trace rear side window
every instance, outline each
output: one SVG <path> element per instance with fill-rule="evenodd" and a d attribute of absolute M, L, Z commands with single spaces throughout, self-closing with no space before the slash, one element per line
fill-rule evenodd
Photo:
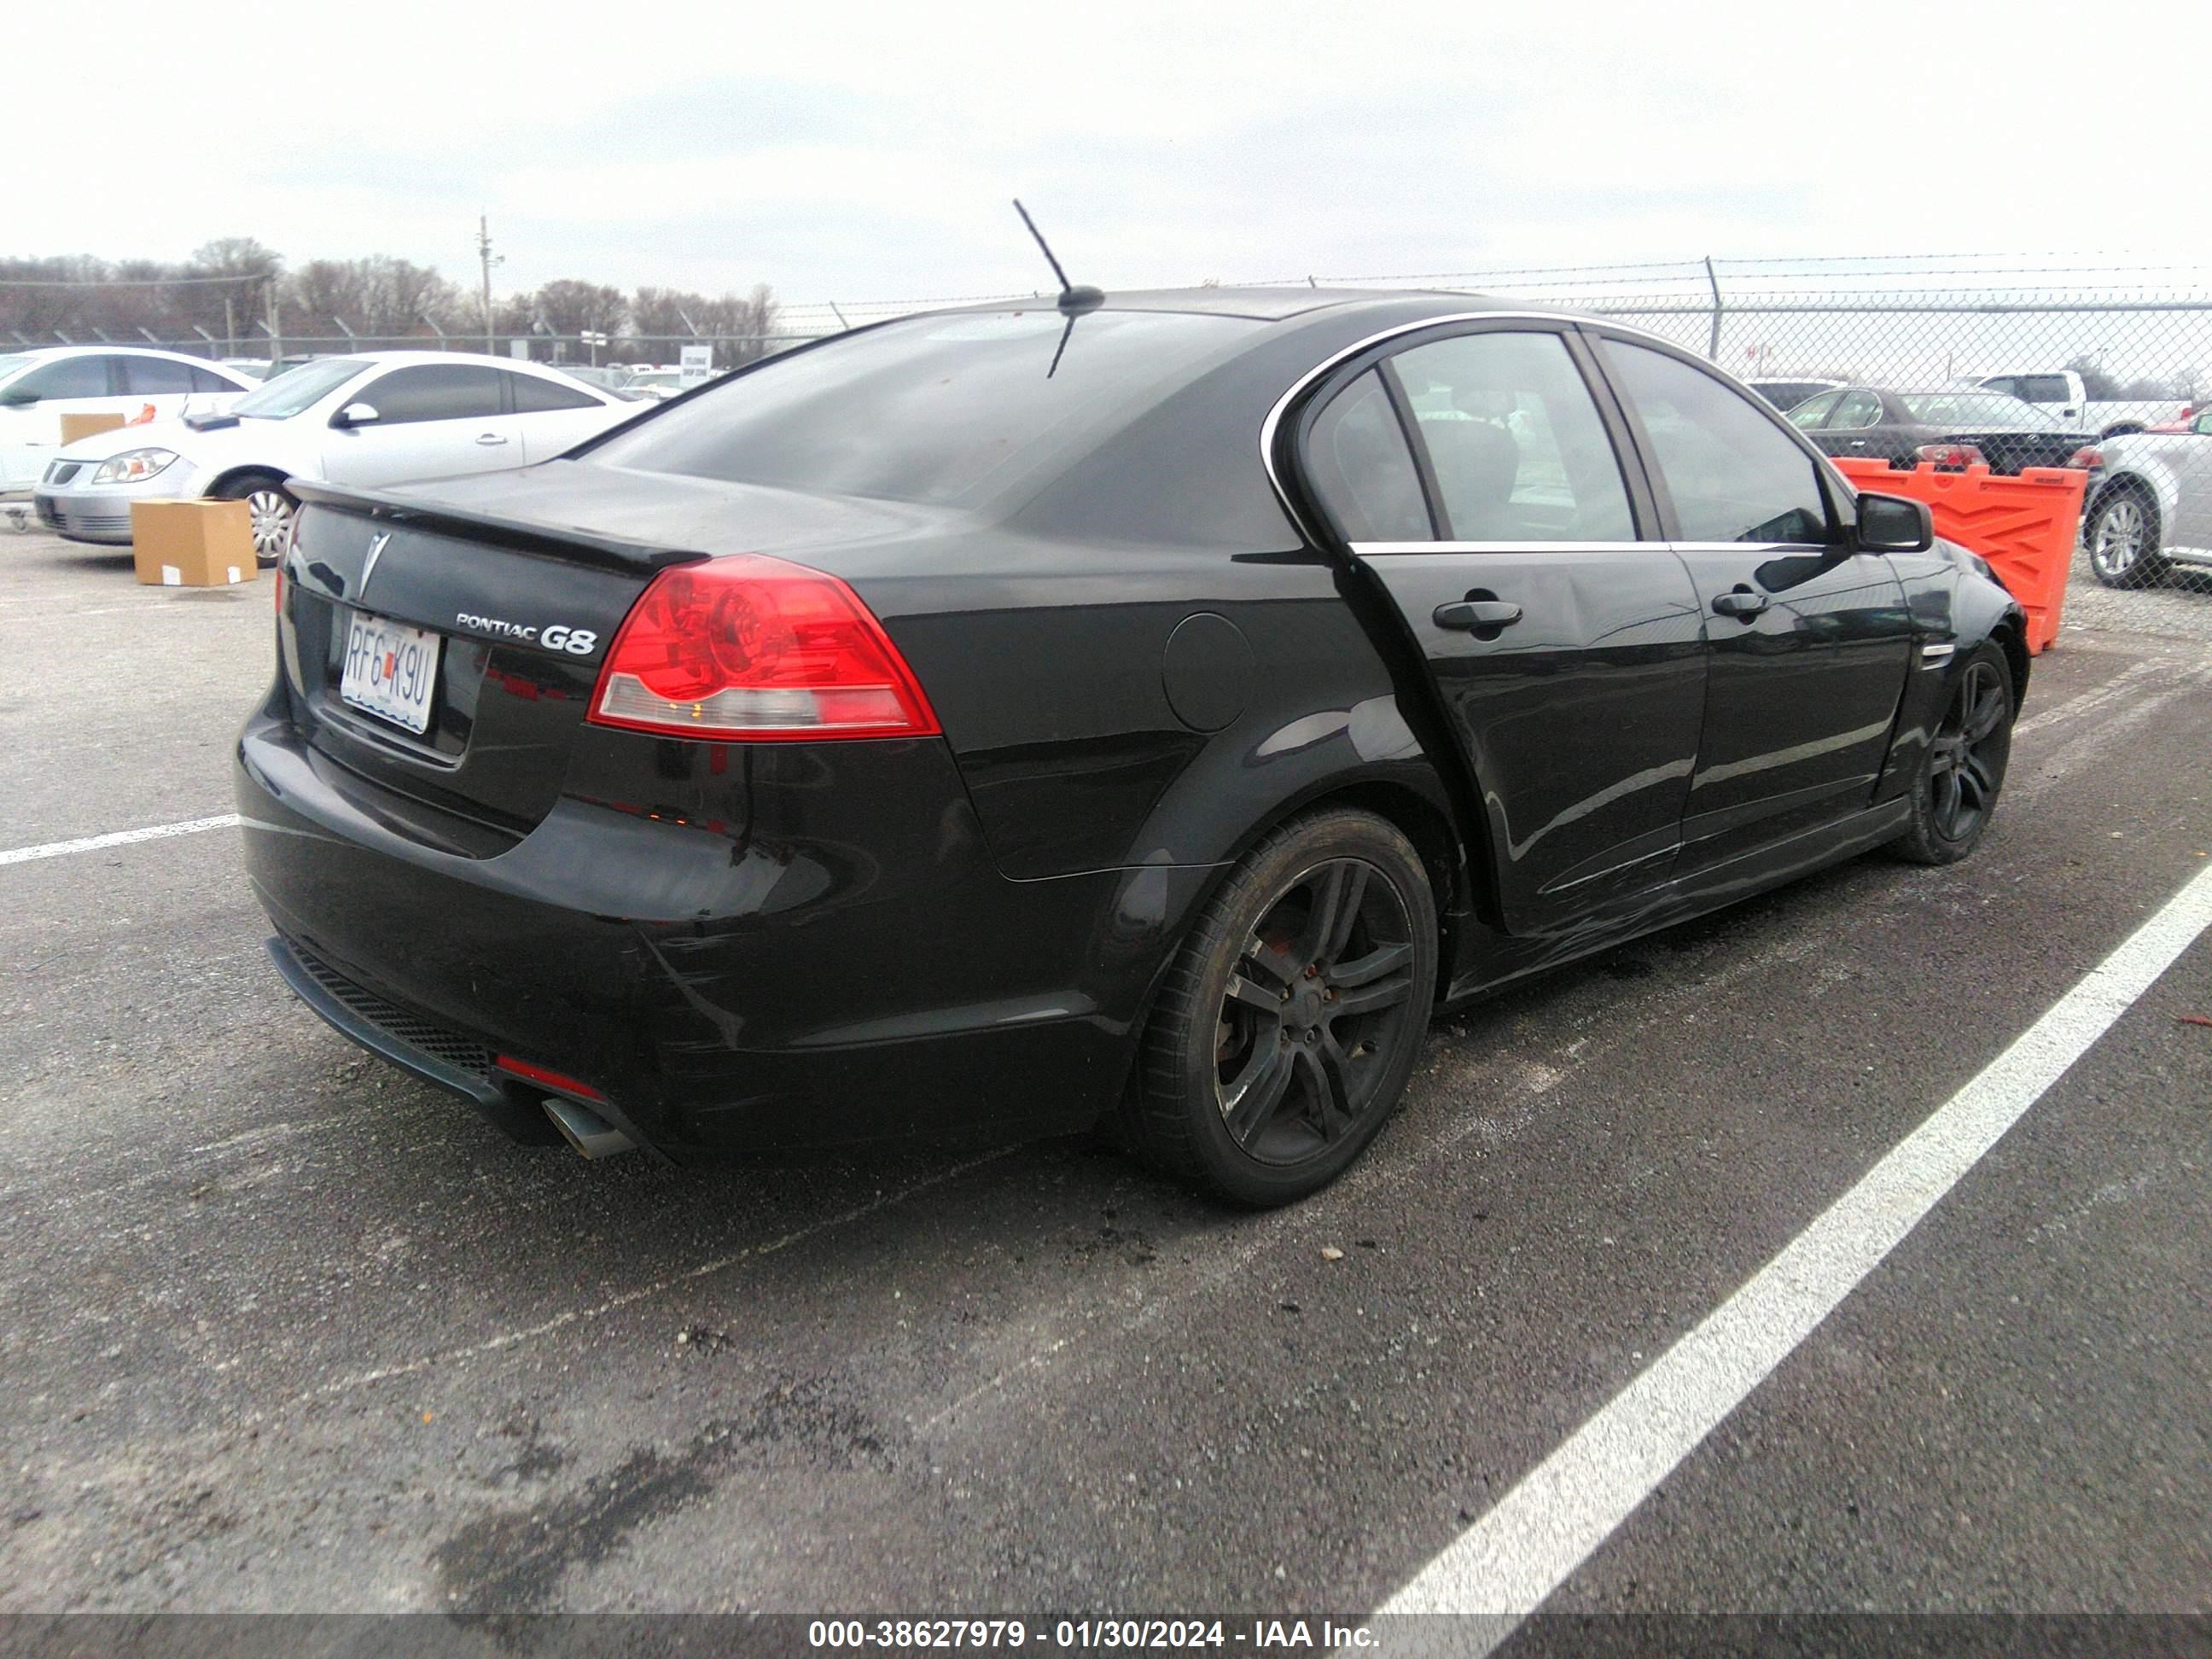
<path fill-rule="evenodd" d="M 599 401 L 580 388 L 532 375 L 509 374 L 515 410 L 520 414 L 602 406 Z"/>
<path fill-rule="evenodd" d="M 1874 427 L 1881 422 L 1883 414 L 1880 400 L 1872 392 L 1856 388 L 1843 394 L 1828 424 L 1833 429 L 1862 429 Z"/>
<path fill-rule="evenodd" d="M 1635 539 L 1635 530 L 1617 458 L 1592 398 L 1562 338 L 1550 332 L 1485 332 L 1419 345 L 1394 359 L 1436 477 L 1449 537 L 1460 541 L 1623 541 Z"/>
<path fill-rule="evenodd" d="M 1346 541 L 1429 541 L 1434 534 L 1417 467 L 1379 372 L 1370 368 L 1338 394 L 1317 417 L 1305 440 L 1304 457 L 1309 479 L 1338 530 Z"/>
<path fill-rule="evenodd" d="M 467 365 L 420 365 L 397 369 L 368 385 L 358 398 L 377 410 L 381 425 L 496 416 L 501 412 L 501 372 L 492 368 Z"/>
<path fill-rule="evenodd" d="M 15 392 L 29 392 L 40 399 L 100 398 L 112 395 L 110 376 L 111 358 L 105 356 L 80 356 L 52 360 L 16 380 L 9 389 Z"/>
<path fill-rule="evenodd" d="M 1702 369 L 1656 350 L 1607 338 L 1601 344 L 1609 370 L 1624 398 L 1638 415 L 1674 513 L 1680 538 L 1688 541 L 1825 544 L 1829 536 L 1826 499 L 1814 464 L 1758 405 Z"/>
<path fill-rule="evenodd" d="M 1820 426 L 1842 397 L 1842 392 L 1829 392 L 1808 400 L 1789 410 L 1787 417 L 1791 423 L 1802 430 L 1812 430 Z"/>
<path fill-rule="evenodd" d="M 127 356 L 120 360 L 124 371 L 124 392 L 132 395 L 157 395 L 188 393 L 194 388 L 191 365 L 155 357 Z"/>
<path fill-rule="evenodd" d="M 1264 325 L 1249 319 L 1218 315 L 1101 311 L 1066 317 L 1048 301 L 1034 310 L 941 314 L 902 320 L 773 359 L 707 388 L 589 452 L 594 463 L 735 482 L 914 502 L 969 504 L 1001 496 L 1119 430 Z"/>

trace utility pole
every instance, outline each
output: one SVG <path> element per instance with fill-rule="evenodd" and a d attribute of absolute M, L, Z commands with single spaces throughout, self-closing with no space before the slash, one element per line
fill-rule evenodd
<path fill-rule="evenodd" d="M 266 326 L 270 337 L 271 375 L 282 371 L 277 368 L 283 356 L 281 330 L 280 300 L 276 273 L 272 270 L 265 279 Z"/>
<path fill-rule="evenodd" d="M 488 355 L 495 353 L 494 326 L 491 291 L 491 267 L 495 261 L 488 230 L 488 216 L 480 215 L 478 246 L 482 273 L 482 297 L 484 314 L 485 349 Z"/>
<path fill-rule="evenodd" d="M 234 297 L 229 289 L 226 289 L 224 301 L 226 325 L 225 337 L 225 356 L 237 356 Z"/>

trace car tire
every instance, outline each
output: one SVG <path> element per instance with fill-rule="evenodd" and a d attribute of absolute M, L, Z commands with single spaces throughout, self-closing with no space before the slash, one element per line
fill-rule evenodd
<path fill-rule="evenodd" d="M 1235 1202 L 1260 1208 L 1292 1202 L 1328 1184 L 1358 1156 L 1395 1108 L 1416 1060 L 1433 1006 L 1439 949 L 1435 898 L 1419 854 L 1395 826 L 1366 811 L 1334 807 L 1306 815 L 1273 831 L 1240 860 L 1182 943 L 1147 1023 L 1123 1119 L 1129 1141 L 1154 1166 Z"/>
<path fill-rule="evenodd" d="M 1909 861 L 1929 866 L 1949 865 L 1967 857 L 1980 842 L 1996 805 L 2007 769 L 2015 705 L 2010 668 L 2002 647 L 1991 640 L 1977 647 L 1960 665 L 1942 717 L 1920 760 L 1909 797 L 1911 811 L 1910 827 L 1892 846 L 1893 852 Z"/>
<path fill-rule="evenodd" d="M 249 507 L 251 527 L 258 565 L 264 568 L 276 565 L 283 555 L 292 518 L 300 507 L 297 498 L 286 488 L 283 477 L 270 471 L 241 474 L 226 480 L 210 493 L 217 499 L 246 501 Z"/>
<path fill-rule="evenodd" d="M 2150 586 L 2163 577 L 2168 563 L 2160 552 L 2160 524 L 2159 508 L 2148 491 L 2133 483 L 2123 483 L 2103 493 L 2092 511 L 2083 536 L 2093 572 L 2105 586 L 2129 591 Z"/>

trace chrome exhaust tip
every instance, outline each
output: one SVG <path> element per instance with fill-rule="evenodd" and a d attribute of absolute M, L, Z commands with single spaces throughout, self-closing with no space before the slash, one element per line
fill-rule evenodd
<path fill-rule="evenodd" d="M 543 1102 L 544 1111 L 566 1140 L 586 1158 L 599 1158 L 635 1149 L 635 1142 L 582 1104 L 562 1097 L 548 1096 Z"/>

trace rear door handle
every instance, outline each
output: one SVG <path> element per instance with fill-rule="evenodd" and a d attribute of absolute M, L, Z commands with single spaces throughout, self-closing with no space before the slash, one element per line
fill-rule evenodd
<path fill-rule="evenodd" d="M 1496 629 L 1512 625 L 1522 618 L 1523 611 L 1517 604 L 1491 599 L 1452 602 L 1437 607 L 1433 613 L 1433 621 L 1439 628 L 1461 630 Z"/>
<path fill-rule="evenodd" d="M 1711 610 L 1717 615 L 1735 617 L 1747 622 L 1766 609 L 1769 602 L 1767 597 L 1742 584 L 1738 584 L 1732 591 L 1716 596 L 1711 602 Z"/>
<path fill-rule="evenodd" d="M 510 441 L 506 436 L 494 433 L 485 433 L 478 436 L 476 441 L 478 445 L 488 446 L 503 445 Z"/>

